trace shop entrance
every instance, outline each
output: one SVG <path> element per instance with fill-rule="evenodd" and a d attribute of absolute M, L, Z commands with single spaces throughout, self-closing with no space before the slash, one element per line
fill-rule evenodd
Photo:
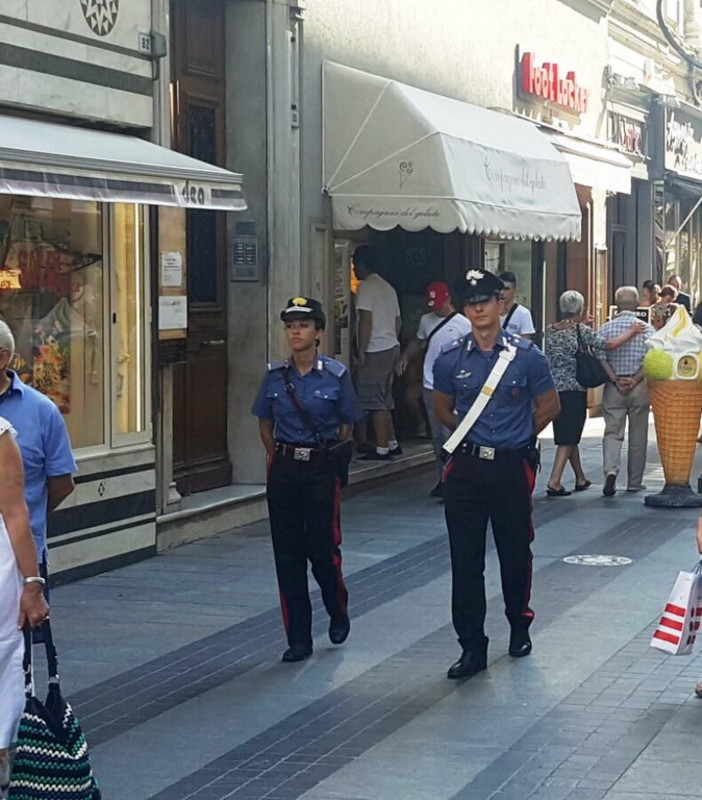
<path fill-rule="evenodd" d="M 175 367 L 174 378 L 174 475 L 178 491 L 184 495 L 231 484 L 232 471 L 227 449 L 227 402 L 226 239 L 224 214 L 190 209 L 187 213 L 187 264 L 189 309 L 186 363 Z M 206 162 L 221 166 L 225 164 L 224 109 L 225 67 L 224 50 L 225 10 L 223 0 L 175 0 L 172 4 L 173 36 L 172 44 L 174 84 L 177 88 L 175 146 L 180 151 Z"/>

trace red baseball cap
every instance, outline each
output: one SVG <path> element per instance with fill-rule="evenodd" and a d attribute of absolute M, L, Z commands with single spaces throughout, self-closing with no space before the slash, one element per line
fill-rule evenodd
<path fill-rule="evenodd" d="M 442 308 L 450 296 L 450 292 L 446 283 L 439 281 L 431 283 L 426 289 L 425 292 L 426 303 L 429 308 L 434 309 L 438 309 Z"/>

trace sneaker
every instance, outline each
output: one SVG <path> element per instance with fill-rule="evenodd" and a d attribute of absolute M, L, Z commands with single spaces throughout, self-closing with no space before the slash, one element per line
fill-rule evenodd
<path fill-rule="evenodd" d="M 399 444 L 395 447 L 390 450 L 390 455 L 393 456 L 399 456 L 403 454 L 403 452 L 402 448 Z"/>
<path fill-rule="evenodd" d="M 392 460 L 392 453 L 390 452 L 383 454 L 381 454 L 376 451 L 372 451 L 363 456 L 362 456 L 357 460 L 362 461 L 388 461 Z"/>
<path fill-rule="evenodd" d="M 642 484 L 638 486 L 627 487 L 626 491 L 630 493 L 634 493 L 647 490 L 647 486 L 643 484 Z"/>
<path fill-rule="evenodd" d="M 603 495 L 607 497 L 615 496 L 616 492 L 616 474 L 611 473 L 606 476 L 606 478 L 603 489 Z"/>

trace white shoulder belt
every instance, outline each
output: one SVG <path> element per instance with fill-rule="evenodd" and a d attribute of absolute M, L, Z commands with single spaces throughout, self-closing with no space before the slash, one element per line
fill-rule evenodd
<path fill-rule="evenodd" d="M 491 371 L 478 396 L 460 423 L 443 446 L 443 451 L 451 456 L 456 448 L 461 444 L 484 410 L 494 393 L 509 365 L 517 355 L 517 348 L 508 343 L 500 353 L 497 362 Z"/>

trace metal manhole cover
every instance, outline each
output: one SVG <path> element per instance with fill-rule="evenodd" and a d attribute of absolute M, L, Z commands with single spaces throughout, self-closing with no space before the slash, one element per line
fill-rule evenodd
<path fill-rule="evenodd" d="M 587 566 L 625 566 L 633 563 L 633 560 L 627 557 L 611 555 L 597 554 L 581 554 L 579 555 L 568 556 L 563 559 L 564 563 Z"/>
<path fill-rule="evenodd" d="M 109 34 L 113 29 L 116 22 L 119 10 L 119 0 L 80 0 L 80 4 L 85 19 L 93 32 L 99 36 L 104 36 Z"/>

